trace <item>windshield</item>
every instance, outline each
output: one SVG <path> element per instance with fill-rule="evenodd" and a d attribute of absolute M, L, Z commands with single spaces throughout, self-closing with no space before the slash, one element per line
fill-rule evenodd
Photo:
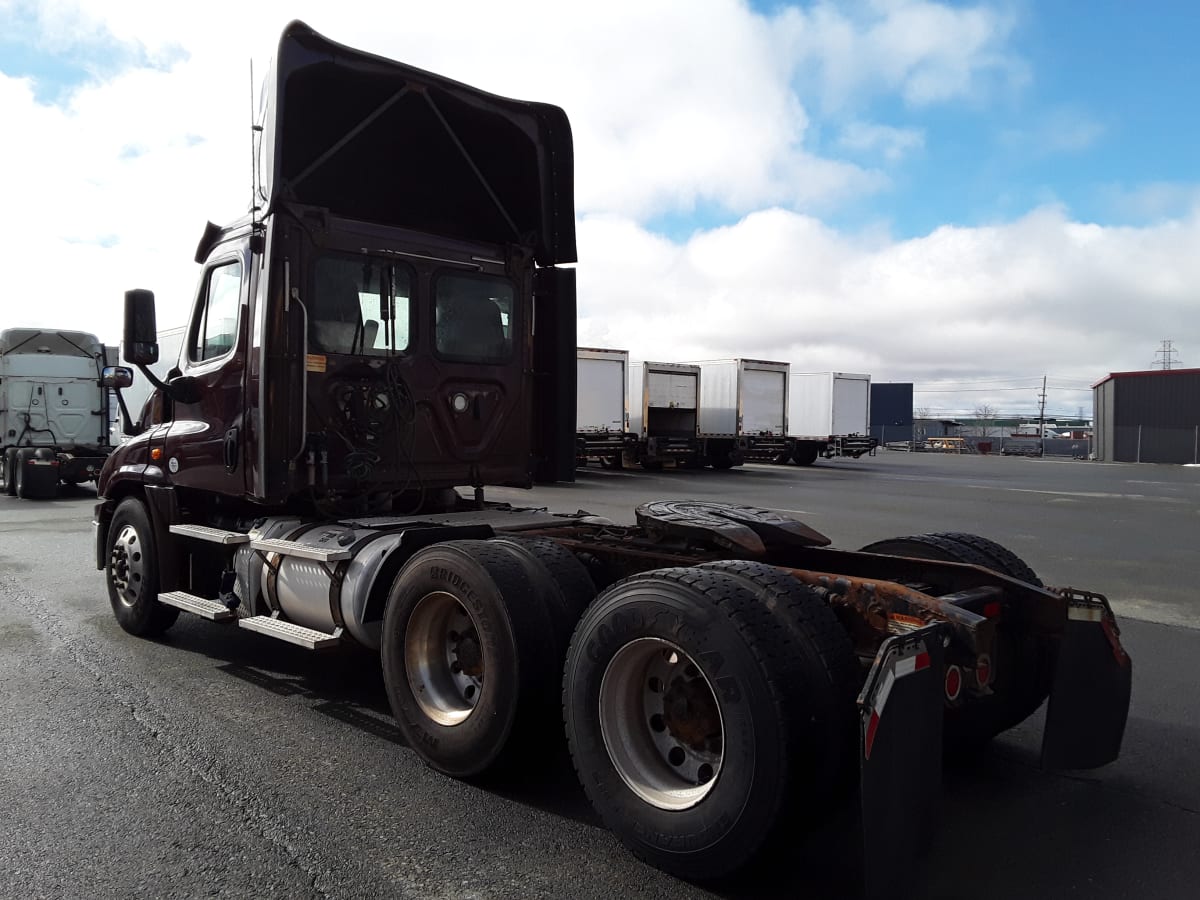
<path fill-rule="evenodd" d="M 310 295 L 308 307 L 310 340 L 314 347 L 327 352 L 352 355 L 380 356 L 406 350 L 409 345 L 409 311 L 412 279 L 409 269 L 402 264 L 360 256 L 327 255 L 318 259 L 315 268 L 314 288 Z"/>
<path fill-rule="evenodd" d="M 508 280 L 495 277 L 455 274 L 438 276 L 435 287 L 436 349 L 439 356 L 458 361 L 485 363 L 503 363 L 511 358 L 512 346 L 513 288 Z"/>

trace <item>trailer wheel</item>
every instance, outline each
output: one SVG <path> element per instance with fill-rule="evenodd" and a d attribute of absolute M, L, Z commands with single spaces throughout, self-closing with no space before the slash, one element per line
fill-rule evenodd
<path fill-rule="evenodd" d="M 5 450 L 3 461 L 3 470 L 5 486 L 5 494 L 8 496 L 16 496 L 16 449 L 10 447 Z"/>
<path fill-rule="evenodd" d="M 801 695 L 791 718 L 800 731 L 801 755 L 795 759 L 805 783 L 799 786 L 814 800 L 825 801 L 849 784 L 856 773 L 858 722 L 856 701 L 866 675 L 846 631 L 829 604 L 813 590 L 773 565 L 736 559 L 703 564 L 698 568 L 721 572 L 740 580 L 756 600 L 784 625 L 794 661 L 802 675 L 792 688 Z"/>
<path fill-rule="evenodd" d="M 623 466 L 622 454 L 614 454 L 616 455 L 603 456 L 599 457 L 601 468 L 609 470 L 620 470 Z"/>
<path fill-rule="evenodd" d="M 971 700 L 961 708 L 948 710 L 945 725 L 946 741 L 949 750 L 971 750 L 1023 721 L 1038 709 L 1048 696 L 1052 685 L 1057 649 L 1051 640 L 1028 632 L 1021 622 L 1002 621 L 997 628 L 996 658 L 993 662 L 992 695 Z M 1040 587 L 1042 582 L 1025 562 L 1002 546 L 985 538 L 965 533 L 939 533 L 905 537 L 876 542 L 863 547 L 863 551 L 979 565 Z"/>
<path fill-rule="evenodd" d="M 820 454 L 818 445 L 814 442 L 799 442 L 793 452 L 793 461 L 800 466 L 810 466 L 814 464 Z"/>
<path fill-rule="evenodd" d="M 417 552 L 400 571 L 390 591 L 382 630 L 382 663 L 387 694 L 397 723 L 408 743 L 431 767 L 455 777 L 476 776 L 500 762 L 517 761 L 536 732 L 536 725 L 549 719 L 557 670 L 546 648 L 554 643 L 550 618 L 525 566 L 508 548 L 477 540 L 437 543 Z"/>
<path fill-rule="evenodd" d="M 137 498 L 126 498 L 117 508 L 109 525 L 105 571 L 111 605 L 116 619 L 125 631 L 136 636 L 151 637 L 161 634 L 173 625 L 180 610 L 158 602 L 158 559 L 154 536 L 146 509 Z"/>
<path fill-rule="evenodd" d="M 796 801 L 797 759 L 803 757 L 797 718 L 804 672 L 790 646 L 788 626 L 757 600 L 742 580 L 724 572 L 677 567 L 639 574 L 610 587 L 589 607 L 573 637 L 565 668 L 563 698 L 567 734 L 575 769 L 594 809 L 631 850 L 654 866 L 690 879 L 709 879 L 728 874 L 748 862 L 795 817 L 813 818 L 814 810 Z"/>

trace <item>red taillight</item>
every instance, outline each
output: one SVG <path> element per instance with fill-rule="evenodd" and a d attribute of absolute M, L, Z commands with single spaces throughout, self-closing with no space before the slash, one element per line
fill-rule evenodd
<path fill-rule="evenodd" d="M 962 675 L 960 667 L 952 664 L 946 667 L 945 680 L 945 690 L 947 699 L 952 702 L 956 700 L 961 693 L 962 685 Z"/>
<path fill-rule="evenodd" d="M 985 604 L 983 611 L 984 616 L 990 619 L 1000 617 L 1002 610 L 1002 605 L 998 600 Z"/>
<path fill-rule="evenodd" d="M 991 681 L 990 658 L 987 654 L 983 654 L 978 658 L 976 668 L 976 677 L 980 687 L 986 686 Z"/>

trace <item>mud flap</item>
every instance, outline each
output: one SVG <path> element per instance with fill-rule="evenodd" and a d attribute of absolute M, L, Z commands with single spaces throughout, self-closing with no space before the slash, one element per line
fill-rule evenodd
<path fill-rule="evenodd" d="M 860 713 L 860 772 L 864 886 L 866 898 L 897 896 L 897 873 L 912 871 L 914 859 L 927 849 L 936 827 L 941 798 L 942 742 L 944 710 L 944 636 L 949 633 L 943 624 L 933 624 L 906 634 L 889 637 L 880 647 L 858 701 Z"/>
<path fill-rule="evenodd" d="M 1042 766 L 1047 769 L 1087 769 L 1099 767 L 1116 759 L 1120 750 L 1130 702 L 1132 678 L 1132 661 L 1120 643 L 1118 626 L 1107 600 L 1102 595 L 1069 590 L 1061 591 L 1068 601 L 1067 619 L 1051 691 L 1042 743 Z"/>

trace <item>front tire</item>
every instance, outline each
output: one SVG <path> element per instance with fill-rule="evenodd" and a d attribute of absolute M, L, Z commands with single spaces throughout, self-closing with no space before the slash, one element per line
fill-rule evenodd
<path fill-rule="evenodd" d="M 17 453 L 15 448 L 7 448 L 5 452 L 3 460 L 5 487 L 5 494 L 8 496 L 16 496 L 16 457 Z"/>
<path fill-rule="evenodd" d="M 180 610 L 158 602 L 158 563 L 157 550 L 147 511 L 137 498 L 126 498 L 117 508 L 109 526 L 105 569 L 111 606 L 118 623 L 128 633 L 142 637 L 153 637 L 165 632 L 177 619 Z"/>

